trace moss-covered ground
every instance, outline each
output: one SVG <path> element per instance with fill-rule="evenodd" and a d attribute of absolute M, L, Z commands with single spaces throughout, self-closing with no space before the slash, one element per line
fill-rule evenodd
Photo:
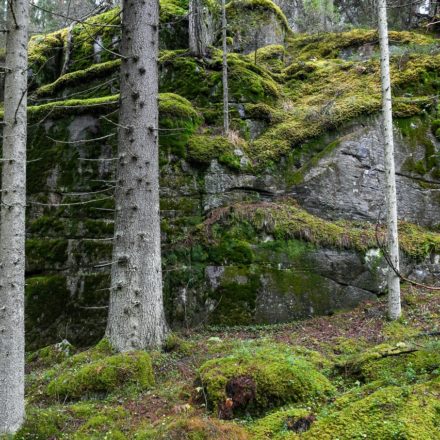
<path fill-rule="evenodd" d="M 440 421 L 439 386 L 440 363 L 438 335 L 439 301 L 437 293 L 403 286 L 403 318 L 392 323 L 385 319 L 386 303 L 382 301 L 366 304 L 349 312 L 276 326 L 230 327 L 214 327 L 170 335 L 162 351 L 136 352 L 119 355 L 113 352 L 105 340 L 86 351 L 77 350 L 66 342 L 27 355 L 27 420 L 15 439 L 190 439 L 197 440 L 336 439 L 397 439 L 432 440 L 437 439 Z"/>

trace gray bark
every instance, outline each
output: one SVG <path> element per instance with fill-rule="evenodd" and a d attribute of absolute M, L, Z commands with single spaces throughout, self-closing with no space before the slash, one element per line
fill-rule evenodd
<path fill-rule="evenodd" d="M 160 236 L 158 139 L 158 70 L 157 65 L 158 51 L 159 1 L 140 2 L 132 0 L 123 0 L 123 9 L 121 53 L 124 58 L 121 69 L 121 95 L 118 137 L 119 142 L 117 180 L 118 184 L 115 196 L 115 229 L 107 336 L 114 347 L 121 352 L 161 345 L 166 333 L 166 327 L 163 305 Z"/>
<path fill-rule="evenodd" d="M 229 101 L 228 78 L 228 69 L 227 54 L 228 50 L 227 45 L 227 24 L 225 4 L 225 0 L 222 0 L 222 44 L 223 48 L 222 69 L 223 95 L 223 101 L 224 123 L 224 131 L 226 135 L 229 133 Z"/>
<path fill-rule="evenodd" d="M 391 82 L 390 77 L 389 52 L 388 29 L 387 19 L 386 0 L 378 0 L 378 17 L 381 60 L 382 107 L 383 113 L 384 160 L 386 191 L 387 224 L 388 232 L 388 252 L 393 266 L 399 271 L 399 246 L 398 235 L 397 212 L 396 182 L 395 173 L 392 110 Z M 400 287 L 400 280 L 396 272 L 389 267 L 388 274 L 388 314 L 390 319 L 398 319 L 401 314 Z"/>
<path fill-rule="evenodd" d="M 24 417 L 24 314 L 25 230 L 26 188 L 27 84 L 27 51 L 29 2 L 25 0 L 10 0 L 8 14 L 8 34 L 7 38 L 4 115 L 2 176 L 1 210 L 0 219 L 0 434 L 12 434 L 20 428 Z"/>
<path fill-rule="evenodd" d="M 189 5 L 189 46 L 191 54 L 197 57 L 203 57 L 206 53 L 206 44 L 204 32 L 204 23 L 203 0 L 190 0 Z"/>

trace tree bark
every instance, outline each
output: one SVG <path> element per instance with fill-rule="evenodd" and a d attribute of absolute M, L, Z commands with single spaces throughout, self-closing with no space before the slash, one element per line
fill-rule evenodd
<path fill-rule="evenodd" d="M 107 335 L 112 345 L 120 352 L 159 346 L 163 342 L 166 332 L 162 293 L 162 281 L 160 235 L 158 140 L 158 69 L 157 65 L 158 51 L 159 5 L 157 0 L 143 1 L 123 0 L 123 9 L 121 54 L 123 58 L 121 70 L 121 95 L 119 119 L 117 187 L 115 197 L 115 229 Z"/>
<path fill-rule="evenodd" d="M 397 215 L 397 204 L 394 153 L 394 150 L 391 86 L 389 58 L 389 49 L 386 0 L 378 0 L 378 16 L 381 62 L 382 105 L 383 117 L 383 125 L 385 169 L 386 201 L 387 210 L 388 246 L 388 253 L 395 268 L 399 271 L 399 249 Z M 400 279 L 393 269 L 389 267 L 388 274 L 388 314 L 390 319 L 398 319 L 401 315 L 400 284 Z"/>
<path fill-rule="evenodd" d="M 229 132 L 229 100 L 228 77 L 228 67 L 227 54 L 228 50 L 227 45 L 227 20 L 226 15 L 225 0 L 222 0 L 222 44 L 223 48 L 222 69 L 223 96 L 223 102 L 224 124 L 224 132 L 226 136 Z"/>
<path fill-rule="evenodd" d="M 197 57 L 203 57 L 206 53 L 206 43 L 204 33 L 204 27 L 203 22 L 204 18 L 203 7 L 203 0 L 190 0 L 189 5 L 189 43 L 190 53 Z"/>
<path fill-rule="evenodd" d="M 12 434 L 20 428 L 24 417 L 24 317 L 25 231 L 26 186 L 27 92 L 27 52 L 29 5 L 28 0 L 11 0 L 8 9 L 8 28 L 6 56 L 2 176 L 1 210 L 0 219 L 0 434 Z"/>

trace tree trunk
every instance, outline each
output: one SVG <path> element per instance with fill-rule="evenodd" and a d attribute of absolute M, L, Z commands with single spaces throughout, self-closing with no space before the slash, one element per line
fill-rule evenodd
<path fill-rule="evenodd" d="M 381 60 L 382 105 L 383 113 L 383 125 L 385 169 L 386 198 L 387 212 L 388 244 L 388 252 L 392 263 L 395 269 L 399 270 L 399 250 L 397 216 L 397 205 L 394 154 L 391 85 L 390 76 L 389 53 L 388 30 L 387 19 L 386 0 L 378 0 L 378 17 Z M 388 312 L 389 318 L 394 320 L 400 317 L 401 313 L 400 288 L 400 279 L 393 269 L 389 267 L 388 274 Z"/>
<path fill-rule="evenodd" d="M 223 102 L 224 124 L 224 132 L 226 136 L 229 132 L 229 101 L 228 78 L 228 67 L 227 54 L 228 50 L 227 45 L 227 24 L 226 15 L 225 0 L 222 0 L 222 42 L 223 48 L 222 71 L 223 93 Z"/>
<path fill-rule="evenodd" d="M 8 29 L 6 55 L 2 175 L 0 231 L 0 435 L 15 433 L 20 427 L 24 417 L 24 317 L 25 231 L 26 186 L 27 92 L 27 53 L 29 0 L 11 0 L 8 12 Z"/>
<path fill-rule="evenodd" d="M 123 0 L 123 8 L 121 54 L 122 58 L 120 111 L 119 115 L 117 187 L 115 197 L 115 229 L 107 335 L 112 345 L 119 351 L 127 351 L 162 345 L 166 332 L 166 326 L 163 307 L 160 234 L 158 139 L 158 69 L 157 65 L 158 51 L 159 7 L 158 0 L 144 1 Z"/>
<path fill-rule="evenodd" d="M 189 43 L 190 53 L 197 57 L 203 57 L 206 53 L 206 44 L 204 36 L 204 30 L 203 21 L 204 17 L 203 10 L 203 5 L 202 0 L 190 0 L 189 5 Z"/>

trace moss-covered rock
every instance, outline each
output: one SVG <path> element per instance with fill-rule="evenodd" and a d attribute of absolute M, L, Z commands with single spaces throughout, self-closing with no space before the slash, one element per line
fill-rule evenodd
<path fill-rule="evenodd" d="M 284 409 L 276 411 L 258 420 L 249 427 L 253 440 L 293 440 L 300 437 L 296 435 L 296 432 L 303 432 L 307 430 L 313 422 L 315 418 L 308 409 L 301 409 L 294 408 L 290 409 Z"/>
<path fill-rule="evenodd" d="M 28 407 L 26 413 L 26 417 L 24 425 L 14 437 L 14 440 L 46 440 L 54 438 L 61 438 L 75 440 L 97 440 L 105 438 L 111 440 L 126 440 L 127 438 L 120 429 L 123 421 L 127 419 L 128 414 L 125 409 L 116 405 L 114 406 L 102 405 L 86 402 L 82 402 L 64 406 L 56 405 L 45 408 L 33 407 Z"/>
<path fill-rule="evenodd" d="M 359 378 L 365 382 L 379 382 L 394 385 L 419 381 L 425 381 L 440 375 L 440 354 L 438 348 L 439 343 L 433 343 L 420 346 L 416 346 L 412 343 L 397 342 L 393 345 L 389 344 L 382 344 L 355 354 L 349 355 L 339 360 L 337 367 L 347 375 Z"/>
<path fill-rule="evenodd" d="M 240 231 L 240 223 L 247 228 L 247 233 L 251 233 L 253 237 L 257 236 L 256 231 L 262 231 L 280 240 L 298 239 L 324 247 L 353 249 L 364 253 L 369 249 L 377 247 L 376 232 L 374 225 L 366 222 L 340 220 L 335 222 L 329 221 L 314 215 L 301 208 L 293 199 L 285 199 L 279 202 L 244 203 L 225 208 L 220 208 L 211 214 L 215 221 L 207 220 L 203 231 L 210 238 L 221 233 L 221 227 Z M 434 252 L 440 251 L 440 238 L 439 234 L 416 225 L 405 222 L 400 222 L 399 226 L 401 249 L 409 256 L 415 259 L 420 259 Z"/>
<path fill-rule="evenodd" d="M 151 360 L 148 354 L 144 352 L 131 352 L 129 353 L 119 354 L 88 363 L 61 373 L 57 377 L 50 381 L 47 387 L 47 395 L 53 398 L 59 398 L 76 399 L 90 395 L 104 393 L 110 393 L 120 388 L 131 386 L 141 391 L 150 388 L 154 383 L 154 378 L 151 364 Z"/>
<path fill-rule="evenodd" d="M 221 418 L 229 418 L 235 415 L 251 412 L 256 413 L 288 403 L 313 404 L 324 401 L 332 395 L 334 389 L 328 379 L 315 369 L 310 363 L 287 348 L 278 347 L 254 348 L 245 347 L 226 357 L 207 361 L 199 370 L 199 378 L 212 409 L 217 412 Z"/>
<path fill-rule="evenodd" d="M 351 440 L 369 438 L 380 440 L 398 439 L 427 440 L 433 440 L 438 437 L 439 415 L 438 397 L 440 392 L 438 380 L 427 383 L 410 387 L 399 387 L 393 386 L 384 388 L 374 392 L 366 397 L 352 403 L 340 410 L 327 415 L 321 416 L 301 438 L 312 439 L 333 440 L 337 438 L 341 440 Z"/>
<path fill-rule="evenodd" d="M 69 357 L 73 355 L 75 349 L 66 339 L 60 342 L 40 349 L 34 352 L 29 353 L 26 357 L 26 363 L 33 368 L 38 367 L 38 368 L 45 367 L 47 368 L 60 363 L 64 361 Z"/>

